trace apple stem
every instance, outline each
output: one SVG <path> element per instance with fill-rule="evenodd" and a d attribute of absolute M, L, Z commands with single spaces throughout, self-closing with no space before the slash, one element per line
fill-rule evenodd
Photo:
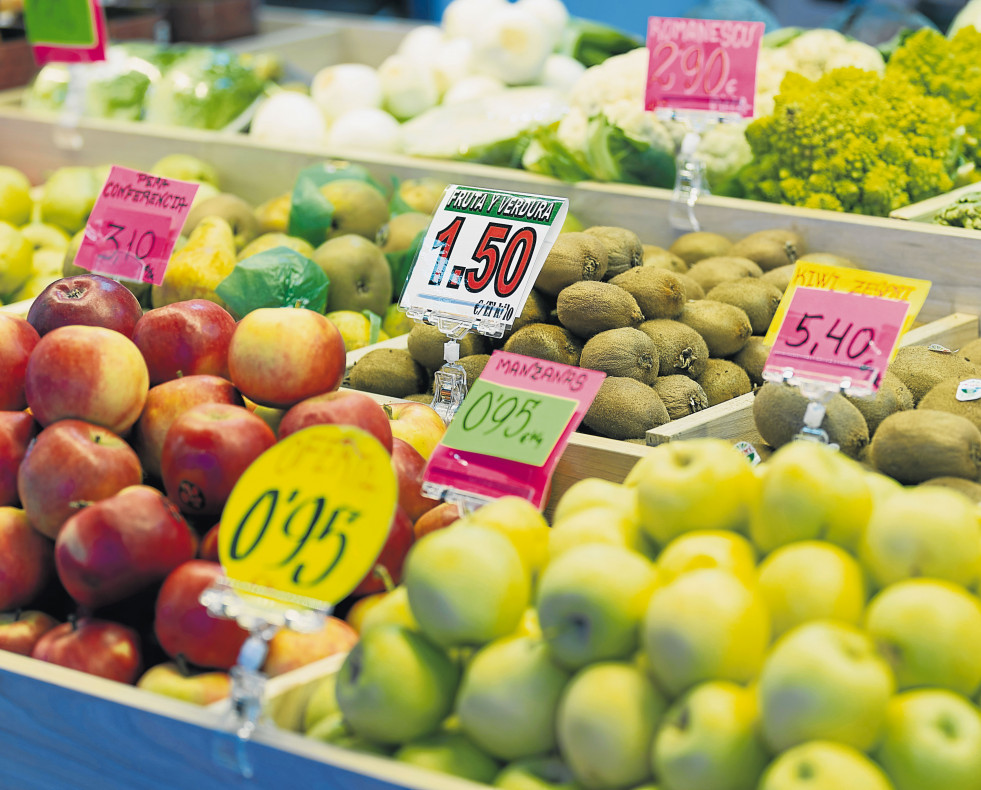
<path fill-rule="evenodd" d="M 382 407 L 386 414 L 389 420 L 393 420 L 393 415 L 392 410 L 390 404 L 383 404 Z"/>
<path fill-rule="evenodd" d="M 185 654 L 181 653 L 178 653 L 175 658 L 175 664 L 182 677 L 190 677 L 192 673 L 188 664 Z"/>
<path fill-rule="evenodd" d="M 23 614 L 23 609 L 19 607 L 15 610 L 14 615 L 14 621 L 20 621 L 21 618 Z"/>
<path fill-rule="evenodd" d="M 101 436 L 97 434 L 93 437 L 93 439 L 94 443 L 99 444 L 101 443 Z"/>
<path fill-rule="evenodd" d="M 73 632 L 78 630 L 78 617 L 76 613 L 69 613 L 67 616 L 67 620 L 70 624 Z"/>
<path fill-rule="evenodd" d="M 69 502 L 69 507 L 75 510 L 79 510 L 83 509 L 94 503 L 92 501 L 84 500 L 77 500 Z"/>
<path fill-rule="evenodd" d="M 392 592 L 396 586 L 390 574 L 385 566 L 376 563 L 373 570 L 373 574 L 382 580 L 386 592 Z"/>

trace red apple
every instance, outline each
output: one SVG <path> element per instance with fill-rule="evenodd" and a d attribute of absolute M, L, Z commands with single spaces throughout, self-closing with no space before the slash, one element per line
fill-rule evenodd
<path fill-rule="evenodd" d="M 142 660 L 137 634 L 131 629 L 114 622 L 92 618 L 82 618 L 77 621 L 61 624 L 50 630 L 39 639 L 32 653 L 33 658 L 131 685 L 139 677 Z"/>
<path fill-rule="evenodd" d="M 60 580 L 71 597 L 82 606 L 96 608 L 117 602 L 164 579 L 175 568 L 194 557 L 197 549 L 197 538 L 173 504 L 157 490 L 147 486 L 135 485 L 124 489 L 115 495 L 86 507 L 67 520 L 58 535 L 55 546 L 55 562 Z"/>
<path fill-rule="evenodd" d="M 309 426 L 324 424 L 349 425 L 361 428 L 374 436 L 385 448 L 388 452 L 392 452 L 392 432 L 387 415 L 382 406 L 364 393 L 346 390 L 318 395 L 300 402 L 287 411 L 279 425 L 278 438 L 283 439 L 287 436 Z"/>
<path fill-rule="evenodd" d="M 419 518 L 415 523 L 413 528 L 415 540 L 418 540 L 430 532 L 447 527 L 462 517 L 458 507 L 453 503 L 443 502 L 438 504 Z"/>
<path fill-rule="evenodd" d="M 312 396 L 336 390 L 343 379 L 346 360 L 345 347 L 339 331 L 323 314 L 301 308 L 260 308 L 250 312 L 238 322 L 229 347 L 228 362 L 232 381 L 245 396 L 260 405 L 286 409 Z"/>
<path fill-rule="evenodd" d="M 37 332 L 25 319 L 8 314 L 0 314 L 0 410 L 15 411 L 24 409 L 27 404 L 25 393 L 25 381 L 28 358 L 40 339 Z"/>
<path fill-rule="evenodd" d="M 0 507 L 0 610 L 14 609 L 29 604 L 41 592 L 50 576 L 53 568 L 52 547 L 50 541 L 32 528 L 24 510 L 11 507 Z"/>
<path fill-rule="evenodd" d="M 54 329 L 65 326 L 82 325 L 102 327 L 116 331 L 130 338 L 142 314 L 142 309 L 136 297 L 121 283 L 99 274 L 81 274 L 60 279 L 50 284 L 33 300 L 26 319 L 42 337 Z"/>
<path fill-rule="evenodd" d="M 423 473 L 427 462 L 412 445 L 402 439 L 393 439 L 392 462 L 397 477 L 399 489 L 399 504 L 411 521 L 415 522 L 425 513 L 439 504 L 439 500 L 423 496 L 422 491 Z"/>
<path fill-rule="evenodd" d="M 358 634 L 347 622 L 329 615 L 323 628 L 318 631 L 310 633 L 301 633 L 287 629 L 280 629 L 269 642 L 269 650 L 262 670 L 269 676 L 273 677 L 335 654 L 344 653 L 350 650 L 358 641 Z"/>
<path fill-rule="evenodd" d="M 148 475 L 159 477 L 161 473 L 160 462 L 165 437 L 170 427 L 177 418 L 191 407 L 205 403 L 224 403 L 243 406 L 242 398 L 229 380 L 212 375 L 191 375 L 165 382 L 150 388 L 143 411 L 134 428 L 133 444 Z"/>
<path fill-rule="evenodd" d="M 235 319 L 220 305 L 204 299 L 194 299 L 174 303 L 147 311 L 137 323 L 133 335 L 133 340 L 144 356 L 149 372 L 150 384 L 154 385 L 180 377 L 199 374 L 212 375 L 228 378 L 228 347 L 235 328 Z"/>
<path fill-rule="evenodd" d="M 214 562 L 219 562 L 219 557 L 218 540 L 220 523 L 210 528 L 201 539 L 198 548 L 198 559 Z"/>
<path fill-rule="evenodd" d="M 387 590 L 389 582 L 394 586 L 400 582 L 405 558 L 414 541 L 413 528 L 412 523 L 401 507 L 397 507 L 386 541 L 372 569 L 352 592 L 353 596 L 362 596 Z"/>
<path fill-rule="evenodd" d="M 65 521 L 85 504 L 104 499 L 129 486 L 142 483 L 142 472 L 137 454 L 122 439 L 106 429 L 80 420 L 66 419 L 57 422 L 40 432 L 20 466 L 17 485 L 20 499 L 33 527 L 53 540 Z"/>
<path fill-rule="evenodd" d="M 446 427 L 438 413 L 428 405 L 410 401 L 404 402 L 398 401 L 383 406 L 390 417 L 393 436 L 404 440 L 414 447 L 420 454 L 427 461 L 444 434 Z"/>
<path fill-rule="evenodd" d="M 33 610 L 0 613 L 0 649 L 26 656 L 31 655 L 38 640 L 46 633 L 58 625 L 58 621 L 44 612 Z"/>
<path fill-rule="evenodd" d="M 172 659 L 182 654 L 187 661 L 199 666 L 227 670 L 236 663 L 240 649 L 249 633 L 238 626 L 236 621 L 212 617 L 199 600 L 200 594 L 223 575 L 220 564 L 198 560 L 191 560 L 178 567 L 167 577 L 157 598 L 154 628 L 159 644 Z"/>
<path fill-rule="evenodd" d="M 19 496 L 17 490 L 17 473 L 29 446 L 37 431 L 37 425 L 30 413 L 23 411 L 0 411 L 0 507 L 19 504 Z"/>
<path fill-rule="evenodd" d="M 143 408 L 149 387 L 147 368 L 142 356 L 133 342 L 120 333 L 103 327 L 83 326 L 69 326 L 56 329 L 42 337 L 28 360 L 25 386 L 27 402 L 37 421 L 46 426 L 60 419 L 75 418 L 101 425 L 118 434 L 123 434 L 135 423 Z"/>
<path fill-rule="evenodd" d="M 219 515 L 236 482 L 255 459 L 276 442 L 275 436 L 266 423 L 243 407 L 225 404 L 203 404 L 191 408 L 175 420 L 168 431 L 164 442 L 161 463 L 162 476 L 167 494 L 185 513 L 196 515 Z"/>
<path fill-rule="evenodd" d="M 225 672 L 215 672 L 183 673 L 176 663 L 166 662 L 150 668 L 137 681 L 136 686 L 142 689 L 197 705 L 206 706 L 229 697 L 231 684 L 229 675 Z"/>

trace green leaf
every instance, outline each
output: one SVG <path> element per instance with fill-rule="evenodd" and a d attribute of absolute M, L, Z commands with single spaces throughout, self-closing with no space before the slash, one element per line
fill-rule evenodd
<path fill-rule="evenodd" d="M 385 196 L 385 190 L 364 167 L 341 161 L 323 163 L 311 166 L 301 171 L 297 178 L 292 191 L 288 235 L 301 237 L 316 247 L 325 241 L 334 213 L 334 207 L 319 189 L 334 180 L 349 179 L 361 181 L 370 184 Z"/>
<path fill-rule="evenodd" d="M 369 335 L 368 344 L 371 345 L 377 343 L 382 324 L 382 317 L 370 310 L 365 310 L 361 311 L 363 315 L 367 317 L 369 321 Z"/>
<path fill-rule="evenodd" d="M 237 263 L 233 271 L 216 288 L 217 294 L 224 300 L 235 317 L 240 318 L 255 309 L 267 307 L 300 307 L 323 313 L 326 307 L 329 284 L 328 277 L 316 263 L 305 256 L 285 246 L 278 246 L 249 257 Z"/>

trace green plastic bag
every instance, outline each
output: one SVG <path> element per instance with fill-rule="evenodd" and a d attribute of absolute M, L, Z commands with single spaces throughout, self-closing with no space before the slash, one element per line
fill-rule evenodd
<path fill-rule="evenodd" d="M 249 257 L 237 263 L 233 271 L 216 287 L 216 292 L 225 302 L 234 316 L 240 318 L 255 309 L 267 307 L 300 307 L 323 313 L 326 307 L 329 285 L 329 278 L 316 263 L 300 253 L 284 246 L 278 246 Z"/>
<path fill-rule="evenodd" d="M 339 161 L 319 164 L 303 169 L 298 176 L 292 192 L 288 234 L 304 239 L 316 247 L 324 242 L 334 214 L 334 207 L 319 189 L 326 184 L 338 179 L 350 179 L 362 181 L 369 184 L 385 195 L 383 187 L 362 167 L 347 162 Z"/>

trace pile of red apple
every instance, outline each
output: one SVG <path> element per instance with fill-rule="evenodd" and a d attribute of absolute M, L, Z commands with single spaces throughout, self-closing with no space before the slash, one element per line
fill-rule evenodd
<path fill-rule="evenodd" d="M 26 319 L 0 314 L 0 648 L 127 683 L 140 681 L 139 685 L 204 703 L 227 694 L 227 675 L 247 634 L 233 622 L 210 617 L 197 598 L 221 573 L 217 555 L 217 525 L 225 502 L 244 469 L 281 438 L 314 424 L 352 424 L 372 434 L 390 453 L 399 484 L 399 504 L 383 552 L 352 597 L 378 593 L 399 580 L 403 559 L 415 537 L 414 524 L 437 504 L 419 491 L 425 461 L 444 431 L 440 417 L 425 404 L 405 402 L 383 407 L 366 394 L 339 390 L 345 369 L 345 349 L 339 332 L 323 315 L 300 308 L 258 309 L 236 322 L 222 307 L 203 299 L 180 302 L 143 313 L 135 297 L 121 284 L 96 274 L 58 280 L 36 299 Z M 310 635 L 282 632 L 274 638 L 264 670 L 272 676 L 351 646 L 358 636 L 346 622 L 331 617 L 322 632 Z M 418 524 L 424 531 L 437 513 L 431 513 Z"/>

